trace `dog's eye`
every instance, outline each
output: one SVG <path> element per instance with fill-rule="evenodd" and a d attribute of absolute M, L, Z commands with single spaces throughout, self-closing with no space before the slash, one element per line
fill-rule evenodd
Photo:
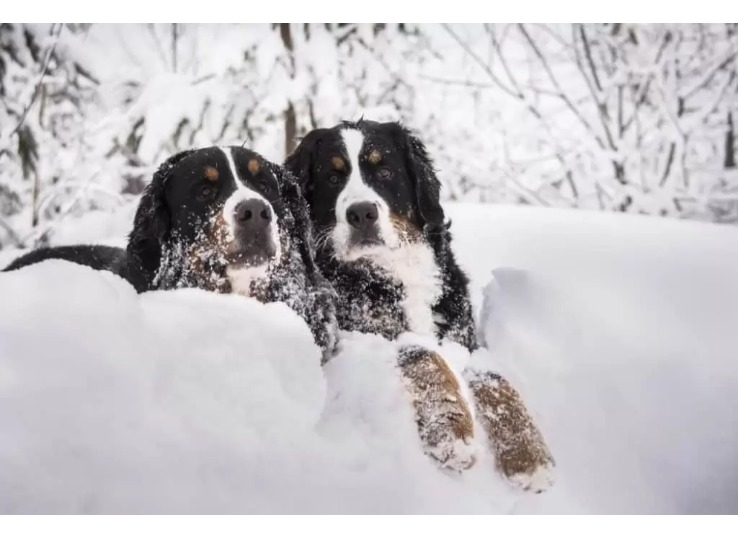
<path fill-rule="evenodd" d="M 337 185 L 340 183 L 341 179 L 337 174 L 333 174 L 328 178 L 328 182 L 332 185 Z"/>
<path fill-rule="evenodd" d="M 393 175 L 393 173 L 390 169 L 386 167 L 381 167 L 377 172 L 378 175 L 380 179 L 385 180 L 391 179 Z"/>
<path fill-rule="evenodd" d="M 263 180 L 259 182 L 259 188 L 264 191 L 268 191 L 269 189 L 269 184 L 264 180 Z"/>
<path fill-rule="evenodd" d="M 215 194 L 216 190 L 214 187 L 207 185 L 202 185 L 198 191 L 197 195 L 197 199 L 202 201 L 206 200 L 210 198 Z"/>

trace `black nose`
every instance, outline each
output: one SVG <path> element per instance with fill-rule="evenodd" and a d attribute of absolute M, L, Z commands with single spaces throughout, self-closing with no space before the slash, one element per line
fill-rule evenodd
<path fill-rule="evenodd" d="M 248 229 L 256 230 L 264 228 L 272 221 L 272 212 L 270 207 L 265 201 L 258 199 L 250 199 L 238 203 L 234 209 L 236 224 Z"/>
<path fill-rule="evenodd" d="M 376 204 L 371 202 L 361 202 L 359 203 L 355 203 L 349 206 L 346 213 L 346 217 L 349 224 L 353 227 L 359 230 L 364 230 L 373 226 L 374 226 L 378 218 L 378 212 Z"/>

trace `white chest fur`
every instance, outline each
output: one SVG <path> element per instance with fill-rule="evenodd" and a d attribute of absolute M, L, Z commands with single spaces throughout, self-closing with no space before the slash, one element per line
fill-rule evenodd
<path fill-rule="evenodd" d="M 403 306 L 409 325 L 410 331 L 421 334 L 428 335 L 434 334 L 435 328 L 432 308 L 439 298 L 442 290 L 442 282 L 440 272 L 431 249 L 428 245 L 421 243 L 409 243 L 388 251 L 383 251 L 371 257 L 374 262 L 385 270 L 396 280 L 402 283 L 405 289 L 405 296 L 403 300 Z"/>
<path fill-rule="evenodd" d="M 268 271 L 268 264 L 264 264 L 259 266 L 234 269 L 227 268 L 226 273 L 231 285 L 232 293 L 246 296 L 250 296 L 251 283 L 256 280 L 266 278 Z"/>

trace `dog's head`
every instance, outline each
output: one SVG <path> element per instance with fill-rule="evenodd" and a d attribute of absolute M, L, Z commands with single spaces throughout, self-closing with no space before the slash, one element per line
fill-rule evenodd
<path fill-rule="evenodd" d="M 183 152 L 170 158 L 160 166 L 144 193 L 136 214 L 128 246 L 128 257 L 135 264 L 143 283 L 134 283 L 137 288 L 170 287 L 189 285 L 222 291 L 240 291 L 256 278 L 265 278 L 289 247 L 289 236 L 286 232 L 285 220 L 291 218 L 282 201 L 275 166 L 248 149 L 237 147 L 211 147 Z"/>
<path fill-rule="evenodd" d="M 330 129 L 317 129 L 308 134 L 286 161 L 286 166 L 298 179 L 308 202 L 315 227 L 318 246 L 330 246 L 336 258 L 348 261 L 396 249 L 405 244 L 424 240 L 427 234 L 444 228 L 444 213 L 439 201 L 440 184 L 435 174 L 432 163 L 421 141 L 398 123 L 379 123 L 363 120 L 355 123 L 344 122 Z"/>

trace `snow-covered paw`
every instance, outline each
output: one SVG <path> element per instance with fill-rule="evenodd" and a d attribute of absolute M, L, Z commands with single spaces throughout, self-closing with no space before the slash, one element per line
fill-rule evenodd
<path fill-rule="evenodd" d="M 525 491 L 529 491 L 533 493 L 541 493 L 549 489 L 555 483 L 554 468 L 553 464 L 542 465 L 535 469 L 531 474 L 523 473 L 516 474 L 509 477 L 511 483 Z"/>
<path fill-rule="evenodd" d="M 502 377 L 494 373 L 466 370 L 464 374 L 473 396 L 477 412 L 478 419 L 485 431 L 499 470 L 509 481 L 523 489 L 538 493 L 547 490 L 553 483 L 553 470 L 555 462 L 540 432 L 534 423 L 517 391 Z"/>
<path fill-rule="evenodd" d="M 409 346 L 401 348 L 398 363 L 413 403 L 419 435 L 427 455 L 437 461 L 442 468 L 460 472 L 473 466 L 476 461 L 473 439 L 473 423 L 472 414 L 461 392 L 458 381 L 443 359 L 435 352 L 419 346 Z"/>

